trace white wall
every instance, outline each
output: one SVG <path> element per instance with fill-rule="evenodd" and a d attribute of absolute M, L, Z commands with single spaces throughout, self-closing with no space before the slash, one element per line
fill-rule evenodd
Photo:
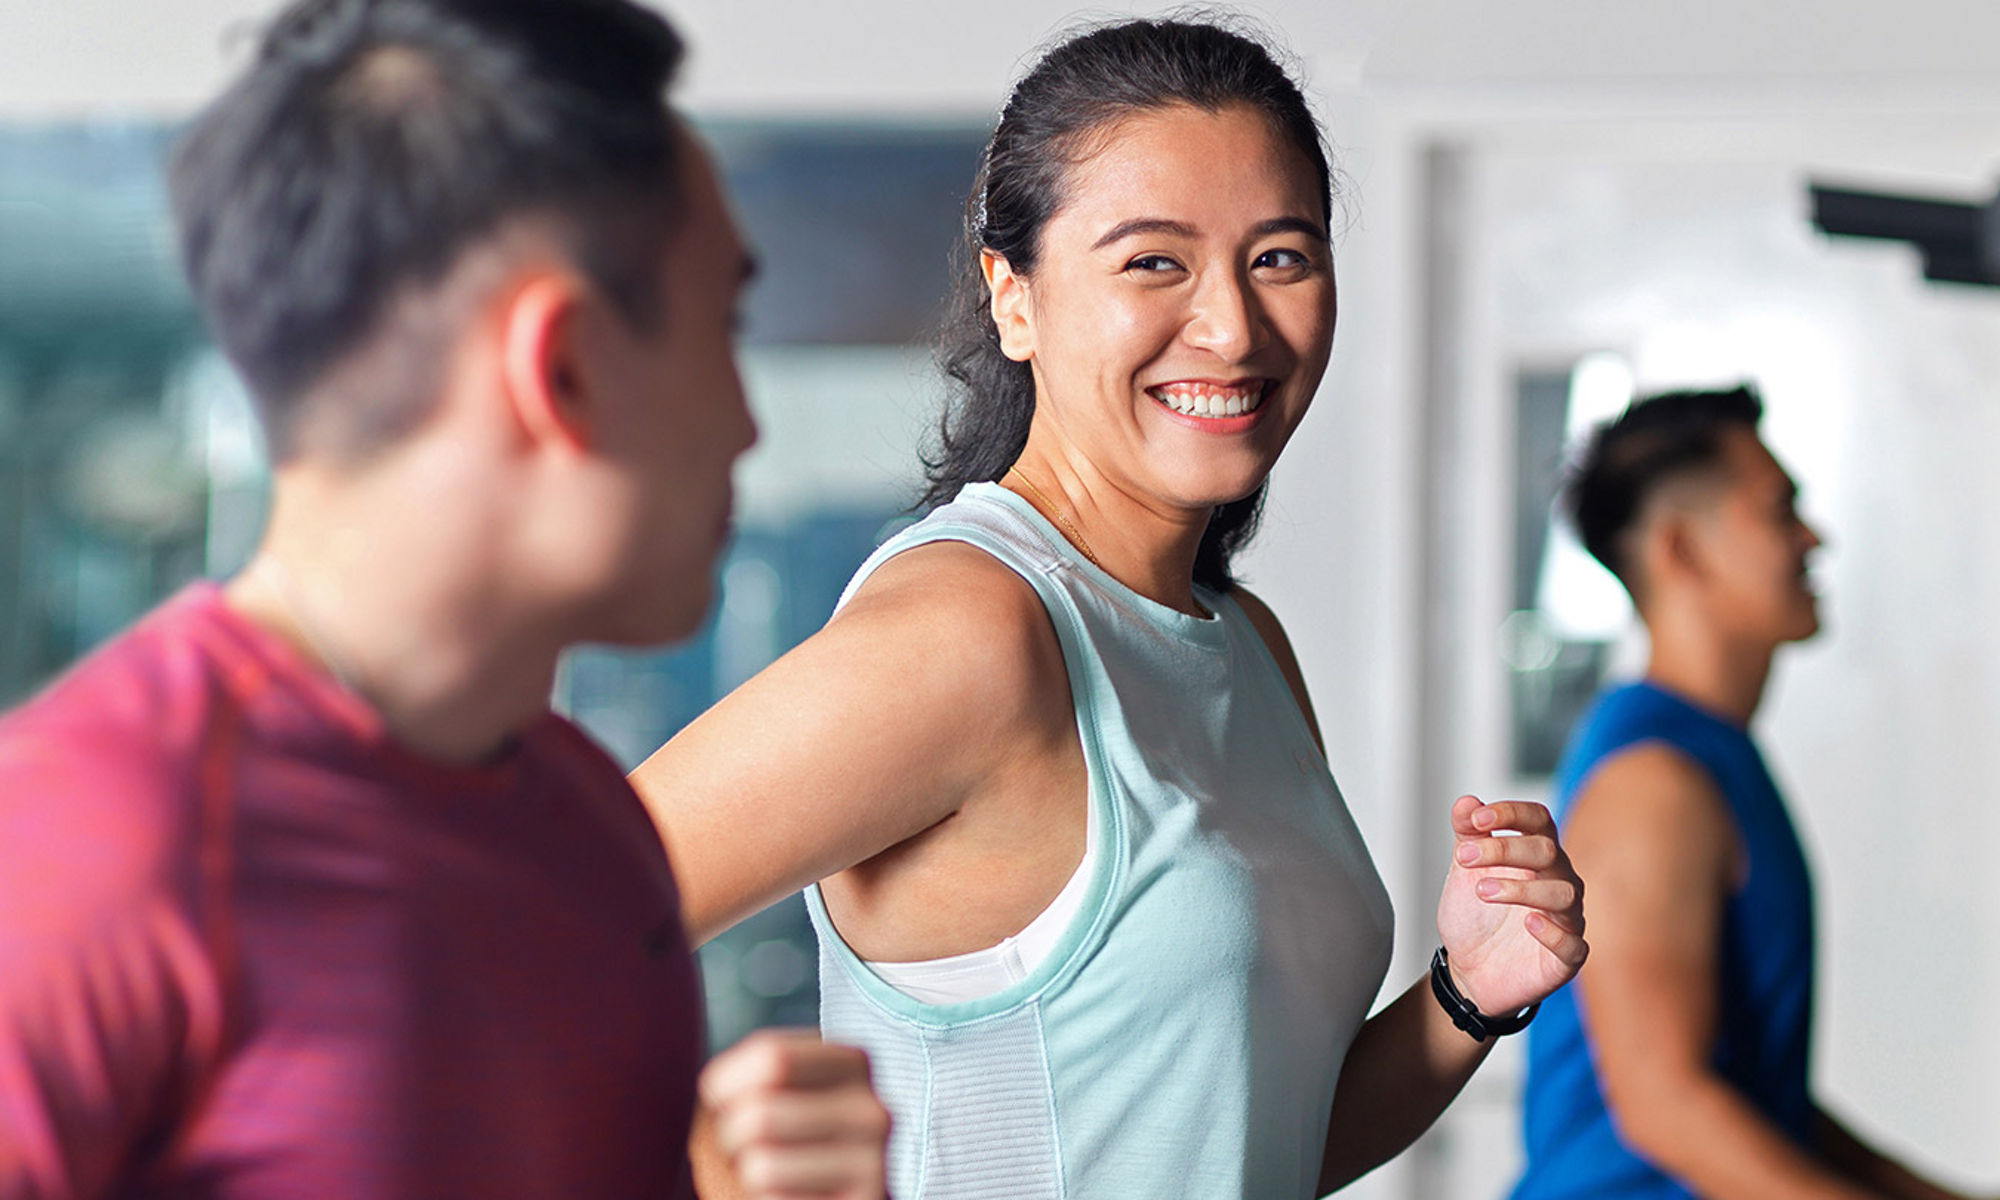
<path fill-rule="evenodd" d="M 101 0 L 9 0 L 0 11 L 0 116 L 13 120 L 92 119 L 107 117 L 171 117 L 186 114 L 220 85 L 229 66 L 246 60 L 254 17 L 272 7 L 263 0 L 178 0 L 141 4 Z"/>

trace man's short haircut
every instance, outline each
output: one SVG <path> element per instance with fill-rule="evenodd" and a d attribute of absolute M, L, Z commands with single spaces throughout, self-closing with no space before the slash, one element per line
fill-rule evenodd
<path fill-rule="evenodd" d="M 1724 434 L 1731 428 L 1757 429 L 1764 406 L 1754 389 L 1746 385 L 1727 390 L 1666 392 L 1633 402 L 1621 416 L 1594 429 L 1566 484 L 1563 497 L 1583 546 L 1633 591 L 1632 563 L 1627 560 L 1628 534 L 1655 493 L 1665 485 L 1721 466 L 1724 454 Z"/>
<path fill-rule="evenodd" d="M 276 459 L 298 450 L 303 395 L 382 331 L 398 298 L 440 283 L 463 254 L 517 216 L 547 217 L 579 267 L 637 327 L 659 319 L 658 266 L 680 205 L 676 136 L 665 94 L 683 54 L 683 43 L 663 18 L 626 0 L 297 0 L 268 26 L 249 70 L 201 114 L 173 153 L 169 180 L 184 267 L 212 332 L 256 398 Z M 332 413 L 343 451 L 366 452 L 402 435 L 426 417 L 430 387 L 403 385 L 397 398 L 353 396 L 355 411 Z"/>

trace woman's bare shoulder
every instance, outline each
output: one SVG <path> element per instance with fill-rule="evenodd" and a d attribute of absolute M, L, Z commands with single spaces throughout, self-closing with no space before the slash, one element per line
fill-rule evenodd
<path fill-rule="evenodd" d="M 941 540 L 904 551 L 884 563 L 862 585 L 824 632 L 842 640 L 868 643 L 909 640 L 930 648 L 937 666 L 955 679 L 980 681 L 978 688 L 990 704 L 1019 689 L 1038 694 L 1054 679 L 1066 679 L 1059 641 L 1043 600 L 1027 580 L 992 555 L 968 543 Z"/>

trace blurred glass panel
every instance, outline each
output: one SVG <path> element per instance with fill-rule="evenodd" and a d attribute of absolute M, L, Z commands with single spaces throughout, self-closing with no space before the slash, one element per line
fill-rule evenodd
<path fill-rule="evenodd" d="M 939 302 L 945 293 L 965 200 L 985 142 L 983 129 L 796 121 L 721 121 L 697 123 L 717 155 L 735 209 L 759 260 L 760 276 L 746 304 L 746 340 L 753 345 L 845 344 L 892 345 L 926 340 L 935 329 Z"/>
<path fill-rule="evenodd" d="M 0 704 L 18 700 L 56 671 L 192 578 L 239 566 L 262 510 L 263 471 L 241 391 L 209 351 L 176 269 L 159 167 L 170 138 L 154 126 L 85 126 L 0 132 Z"/>
<path fill-rule="evenodd" d="M 1586 354 L 1568 371 L 1520 371 L 1515 379 L 1515 526 L 1512 608 L 1501 624 L 1500 648 L 1509 673 L 1511 769 L 1517 779 L 1545 778 L 1554 772 L 1569 733 L 1605 680 L 1618 639 L 1632 613 L 1621 584 L 1581 548 L 1567 520 L 1556 513 L 1556 501 L 1564 479 L 1566 449 L 1579 445 L 1597 423 L 1616 416 L 1631 399 L 1631 374 L 1615 355 Z"/>

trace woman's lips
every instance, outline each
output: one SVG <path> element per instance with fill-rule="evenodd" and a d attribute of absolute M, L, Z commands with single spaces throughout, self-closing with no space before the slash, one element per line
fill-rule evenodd
<path fill-rule="evenodd" d="M 1176 381 L 1147 388 L 1147 392 L 1176 423 L 1207 432 L 1220 434 L 1241 432 L 1259 423 L 1266 409 L 1266 401 L 1275 387 L 1275 381 L 1267 379 L 1245 379 L 1225 382 L 1198 380 Z"/>

